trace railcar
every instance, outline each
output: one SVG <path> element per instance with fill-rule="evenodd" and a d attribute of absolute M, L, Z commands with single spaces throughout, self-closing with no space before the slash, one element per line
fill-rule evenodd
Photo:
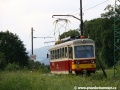
<path fill-rule="evenodd" d="M 80 39 L 68 39 L 64 40 L 67 42 L 60 43 L 53 46 L 49 49 L 50 55 L 49 54 L 50 58 L 50 67 L 51 73 L 60 74 L 68 74 L 70 73 L 75 74 L 79 74 L 84 72 L 85 70 L 88 74 L 93 73 L 95 73 L 96 67 L 95 49 L 95 44 L 93 40 L 91 39 L 87 39 L 84 38 Z"/>

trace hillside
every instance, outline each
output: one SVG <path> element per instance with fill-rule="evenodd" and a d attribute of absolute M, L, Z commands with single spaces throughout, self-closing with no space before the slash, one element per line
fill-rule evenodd
<path fill-rule="evenodd" d="M 34 53 L 36 56 L 36 61 L 40 61 L 40 62 L 45 64 L 48 65 L 49 65 L 49 58 L 47 58 L 47 54 L 49 49 L 51 46 L 45 46 L 43 47 L 34 49 L 33 51 L 33 55 Z M 28 54 L 30 57 L 31 51 L 31 50 L 28 50 Z"/>

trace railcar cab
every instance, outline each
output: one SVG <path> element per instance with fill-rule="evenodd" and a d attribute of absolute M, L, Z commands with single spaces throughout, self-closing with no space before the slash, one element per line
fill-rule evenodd
<path fill-rule="evenodd" d="M 72 67 L 73 67 L 73 70 L 75 70 L 75 73 L 80 73 L 84 71 L 85 70 L 86 70 L 88 74 L 93 73 L 95 73 L 96 67 L 95 51 L 95 45 L 93 40 L 89 39 L 80 39 L 76 41 L 74 41 L 74 47 L 73 45 L 74 52 L 74 56 L 73 60 L 74 58 L 74 63 Z"/>

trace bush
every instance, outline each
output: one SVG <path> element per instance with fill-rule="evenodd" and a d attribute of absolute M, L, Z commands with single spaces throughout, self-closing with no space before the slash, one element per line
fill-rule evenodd
<path fill-rule="evenodd" d="M 5 69 L 5 70 L 9 71 L 13 71 L 20 70 L 20 66 L 18 64 L 14 63 L 11 64 L 10 62 L 9 65 L 8 63 Z"/>
<path fill-rule="evenodd" d="M 6 64 L 4 57 L 4 53 L 0 52 L 0 69 L 3 70 Z"/>

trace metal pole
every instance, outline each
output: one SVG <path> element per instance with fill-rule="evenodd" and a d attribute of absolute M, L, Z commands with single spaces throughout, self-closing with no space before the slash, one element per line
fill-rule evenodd
<path fill-rule="evenodd" d="M 119 75 L 118 70 L 120 69 L 116 68 L 118 67 L 116 66 L 120 64 L 118 63 L 120 60 L 119 61 L 120 55 L 119 56 L 120 48 L 120 22 L 119 24 L 120 20 L 119 11 L 117 11 L 117 7 L 118 8 L 120 4 L 120 0 L 115 0 L 114 14 L 114 77 L 117 77 L 118 73 Z"/>
<path fill-rule="evenodd" d="M 80 0 L 80 15 L 81 23 L 80 27 L 81 33 L 81 37 L 83 34 L 83 23 L 82 10 L 82 0 Z"/>
<path fill-rule="evenodd" d="M 31 53 L 33 56 L 33 28 L 31 28 Z"/>
<path fill-rule="evenodd" d="M 54 16 L 70 16 L 78 20 L 82 20 L 78 18 L 73 15 L 53 15 L 52 18 L 54 18 Z"/>

